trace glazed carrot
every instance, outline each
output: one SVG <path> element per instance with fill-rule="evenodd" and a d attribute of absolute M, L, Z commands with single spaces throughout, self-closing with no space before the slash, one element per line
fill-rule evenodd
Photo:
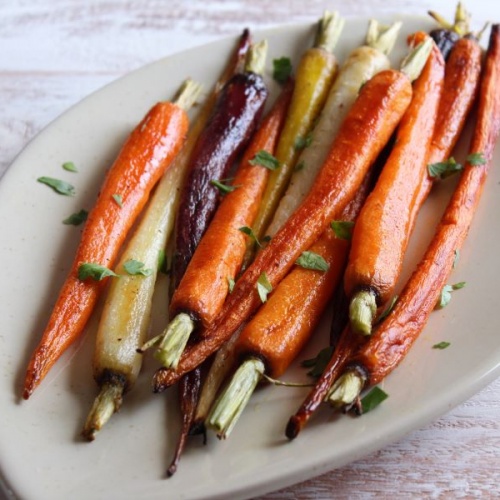
<path fill-rule="evenodd" d="M 290 80 L 278 100 L 253 137 L 249 146 L 246 150 L 232 184 L 232 191 L 225 195 L 206 232 L 202 238 L 170 303 L 170 317 L 173 318 L 157 351 L 154 356 L 166 367 L 174 367 L 192 331 L 197 328 L 207 328 L 219 313 L 229 291 L 230 281 L 235 279 L 241 265 L 246 248 L 247 236 L 239 228 L 251 226 L 255 218 L 269 174 L 270 170 L 256 163 L 263 151 L 272 155 L 284 120 L 293 89 L 293 81 Z M 192 328 L 184 327 L 187 323 Z M 177 328 L 180 323 L 183 327 Z"/>
<path fill-rule="evenodd" d="M 206 426 L 216 431 L 219 437 L 226 438 L 244 408 L 260 378 L 260 374 L 264 373 L 273 378 L 280 377 L 299 353 L 312 334 L 320 319 L 325 307 L 342 276 L 349 248 L 349 240 L 337 237 L 332 228 L 327 228 L 317 242 L 301 257 L 305 262 L 298 261 L 296 266 L 279 284 L 270 297 L 248 324 L 244 327 L 235 344 L 235 357 L 240 360 L 240 366 L 232 378 L 229 385 L 212 409 L 206 421 Z M 370 184 L 368 175 L 354 198 L 343 211 L 339 220 L 353 222 L 358 214 L 365 199 Z"/>
<path fill-rule="evenodd" d="M 192 370 L 215 351 L 262 303 L 257 290 L 257 284 L 264 274 L 272 287 L 277 286 L 300 255 L 305 250 L 317 239 L 330 221 L 336 217 L 353 197 L 368 169 L 389 138 L 411 100 L 412 89 L 409 78 L 403 73 L 395 70 L 386 70 L 379 73 L 363 86 L 358 98 L 350 111 L 308 196 L 284 226 L 276 235 L 237 282 L 233 291 L 228 297 L 218 318 L 206 333 L 206 337 L 186 350 L 176 370 L 160 370 L 155 377 L 155 390 L 159 391 L 176 381 L 182 374 Z M 369 120 L 371 127 L 364 126 Z"/>
<path fill-rule="evenodd" d="M 480 47 L 475 41 L 467 39 L 461 39 L 454 45 L 446 64 L 445 79 L 434 133 L 429 154 L 428 163 L 440 162 L 448 158 L 461 133 L 466 120 L 476 96 L 480 73 L 482 56 Z M 333 354 L 329 364 L 294 416 L 292 416 L 288 424 L 286 434 L 291 440 L 297 435 L 324 400 L 334 381 L 339 375 L 341 370 L 350 357 L 362 343 L 361 336 L 353 333 L 350 329 L 345 329 Z M 418 203 L 422 203 L 427 196 L 434 180 L 428 176 L 424 176 L 418 194 Z"/>
<path fill-rule="evenodd" d="M 86 420 L 82 435 L 91 441 L 107 421 L 121 406 L 124 393 L 129 391 L 136 382 L 142 363 L 142 357 L 135 351 L 145 342 L 148 330 L 151 305 L 158 269 L 158 257 L 169 239 L 174 224 L 179 188 L 185 175 L 190 154 L 199 135 L 210 117 L 218 92 L 240 66 L 240 60 L 245 59 L 245 50 L 249 45 L 249 33 L 246 29 L 240 38 L 236 49 L 212 92 L 207 96 L 190 129 L 184 146 L 159 183 L 137 228 L 123 252 L 115 271 L 121 275 L 120 279 L 112 281 L 106 298 L 97 333 L 93 362 L 94 378 L 101 389 Z M 147 275 L 127 275 L 124 266 L 132 260 L 141 262 Z"/>
<path fill-rule="evenodd" d="M 452 270 L 456 250 L 460 249 L 466 237 L 479 202 L 492 159 L 494 148 L 500 132 L 500 95 L 497 90 L 500 83 L 500 24 L 492 26 L 479 95 L 478 114 L 469 151 L 476 156 L 480 154 L 481 162 L 467 163 L 458 185 L 447 207 L 428 250 L 414 273 L 406 285 L 393 311 L 375 332 L 368 342 L 355 355 L 348 371 L 355 374 L 357 381 L 361 381 L 361 386 L 377 384 L 393 370 L 402 360 L 424 327 Z"/>
<path fill-rule="evenodd" d="M 337 72 L 338 65 L 332 52 L 343 28 L 344 22 L 337 12 L 333 13 L 326 12 L 319 24 L 317 35 L 313 47 L 303 53 L 296 72 L 296 85 L 284 127 L 280 137 L 276 152 L 276 157 L 280 166 L 271 173 L 258 214 L 253 226 L 253 231 L 259 240 L 263 238 L 267 227 L 293 172 L 296 160 L 306 140 L 316 118 L 324 105 L 329 90 Z"/>
<path fill-rule="evenodd" d="M 267 44 L 265 41 L 250 47 L 244 72 L 234 75 L 221 91 L 211 119 L 198 139 L 190 159 L 189 171 L 181 194 L 176 221 L 175 244 L 172 268 L 172 289 L 176 289 L 184 274 L 188 264 L 217 207 L 219 199 L 219 191 L 210 181 L 222 181 L 228 176 L 229 170 L 238 156 L 246 146 L 258 122 L 268 95 L 265 83 L 261 75 L 267 53 Z"/>
<path fill-rule="evenodd" d="M 25 381 L 23 397 L 27 400 L 62 353 L 81 335 L 106 280 L 79 279 L 79 271 L 81 264 L 88 263 L 111 267 L 128 231 L 147 201 L 151 190 L 182 147 L 188 129 L 188 118 L 182 103 L 186 96 L 182 97 L 178 104 L 166 102 L 157 103 L 133 131 L 107 174 L 95 205 L 88 217 L 71 270 L 63 286 L 41 340 L 30 360 Z M 119 195 L 120 203 L 114 200 Z"/>
<path fill-rule="evenodd" d="M 398 128 L 395 144 L 374 189 L 368 198 L 356 222 L 352 238 L 352 243 L 344 281 L 346 293 L 350 298 L 350 319 L 352 330 L 369 336 L 378 306 L 385 303 L 392 295 L 399 275 L 415 216 L 421 206 L 415 203 L 422 179 L 427 176 L 426 163 L 433 133 L 444 77 L 444 60 L 434 43 L 433 49 L 421 74 L 414 84 L 413 99 Z M 416 38 L 429 37 L 422 33 Z"/>

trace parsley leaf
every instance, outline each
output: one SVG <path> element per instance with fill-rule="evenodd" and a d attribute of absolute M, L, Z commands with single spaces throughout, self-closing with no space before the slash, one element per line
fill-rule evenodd
<path fill-rule="evenodd" d="M 329 265 L 324 258 L 320 255 L 316 253 L 309 251 L 304 251 L 299 257 L 296 261 L 295 264 L 300 266 L 306 269 L 308 269 L 326 272 L 329 268 Z"/>
<path fill-rule="evenodd" d="M 307 359 L 302 362 L 302 366 L 306 368 L 312 368 L 307 374 L 315 378 L 320 377 L 328 364 L 330 360 L 333 353 L 334 348 L 331 346 L 324 348 L 319 352 L 315 358 Z"/>
<path fill-rule="evenodd" d="M 440 162 L 435 163 L 427 165 L 428 173 L 431 178 L 443 179 L 458 172 L 462 170 L 463 168 L 461 164 L 457 163 L 453 157 L 452 157 L 447 160 Z"/>
<path fill-rule="evenodd" d="M 123 207 L 123 203 L 122 196 L 119 194 L 113 194 L 112 197 L 113 199 L 119 206 L 121 208 Z"/>
<path fill-rule="evenodd" d="M 300 137 L 302 136 L 297 137 L 295 141 L 295 149 L 300 150 L 310 146 L 310 145 L 312 141 L 312 137 L 311 132 L 304 137 Z"/>
<path fill-rule="evenodd" d="M 72 172 L 78 172 L 78 171 L 74 163 L 72 162 L 66 162 L 62 164 L 62 168 L 67 171 Z"/>
<path fill-rule="evenodd" d="M 235 285 L 235 280 L 233 278 L 229 277 L 227 277 L 228 286 L 229 292 L 230 294 L 233 290 Z"/>
<path fill-rule="evenodd" d="M 362 409 L 363 414 L 368 412 L 374 409 L 382 403 L 386 399 L 390 396 L 384 391 L 377 386 L 375 386 L 372 390 L 361 399 L 361 403 Z"/>
<path fill-rule="evenodd" d="M 249 162 L 252 165 L 257 165 L 262 166 L 272 171 L 278 169 L 280 166 L 280 164 L 276 157 L 264 150 L 259 150 L 256 154 Z"/>
<path fill-rule="evenodd" d="M 432 346 L 433 349 L 438 349 L 442 350 L 445 349 L 451 345 L 451 343 L 446 341 L 444 341 L 437 343 Z"/>
<path fill-rule="evenodd" d="M 93 263 L 81 263 L 78 269 L 78 279 L 82 281 L 86 280 L 87 278 L 91 278 L 97 281 L 100 281 L 105 278 L 111 276 L 116 277 L 120 276 L 118 275 L 108 268 L 99 264 Z"/>
<path fill-rule="evenodd" d="M 464 287 L 466 283 L 464 282 L 460 282 L 453 285 L 445 285 L 442 290 L 441 293 L 439 301 L 437 305 L 437 308 L 441 309 L 448 305 L 451 300 L 451 292 L 457 290 L 458 290 Z"/>
<path fill-rule="evenodd" d="M 277 82 L 282 84 L 285 83 L 291 74 L 293 69 L 291 61 L 288 57 L 281 57 L 281 58 L 273 60 L 273 77 Z"/>
<path fill-rule="evenodd" d="M 350 240 L 352 236 L 352 232 L 354 227 L 354 222 L 346 221 L 332 221 L 330 225 L 335 234 L 337 238 L 341 239 Z"/>
<path fill-rule="evenodd" d="M 88 216 L 88 212 L 83 209 L 78 212 L 79 213 L 74 213 L 67 218 L 63 220 L 63 224 L 77 226 L 85 222 Z"/>
<path fill-rule="evenodd" d="M 263 303 L 267 302 L 267 296 L 272 290 L 272 286 L 269 281 L 265 272 L 262 272 L 257 281 L 257 290 L 260 298 Z"/>
<path fill-rule="evenodd" d="M 298 172 L 299 171 L 303 170 L 305 167 L 305 162 L 303 160 L 296 164 L 295 168 L 294 166 L 294 171 Z"/>
<path fill-rule="evenodd" d="M 263 248 L 262 244 L 258 239 L 253 230 L 253 229 L 247 226 L 244 226 L 239 228 L 239 230 L 248 236 L 256 243 L 258 247 Z M 269 241 L 270 239 L 269 237 L 265 237 L 268 239 L 263 238 L 262 241 Z"/>
<path fill-rule="evenodd" d="M 377 320 L 377 324 L 383 321 L 392 311 L 398 299 L 398 295 L 394 295 L 390 302 L 381 314 Z"/>
<path fill-rule="evenodd" d="M 168 263 L 165 251 L 166 250 L 162 249 L 159 252 L 158 257 L 158 261 L 157 265 L 158 271 L 162 273 L 167 275 L 169 274 Z"/>
<path fill-rule="evenodd" d="M 125 271 L 130 275 L 137 275 L 150 276 L 152 273 L 152 269 L 144 269 L 145 263 L 132 259 L 130 259 L 125 262 L 123 266 Z"/>
<path fill-rule="evenodd" d="M 483 154 L 484 153 L 472 153 L 468 155 L 466 159 L 469 164 L 473 166 L 478 166 L 483 165 L 486 163 L 486 159 Z"/>
<path fill-rule="evenodd" d="M 56 192 L 63 195 L 70 196 L 75 196 L 75 188 L 70 184 L 64 181 L 50 177 L 42 176 L 37 179 L 37 181 L 50 187 Z"/>
<path fill-rule="evenodd" d="M 240 186 L 234 186 L 226 184 L 225 184 L 221 181 L 214 179 L 210 181 L 210 185 L 211 184 L 217 188 L 221 194 L 227 194 L 233 191 L 239 187 Z"/>

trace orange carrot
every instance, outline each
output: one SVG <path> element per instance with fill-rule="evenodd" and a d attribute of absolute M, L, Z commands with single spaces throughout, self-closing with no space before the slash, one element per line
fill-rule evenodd
<path fill-rule="evenodd" d="M 411 100 L 412 90 L 409 78 L 403 73 L 393 70 L 387 70 L 379 73 L 364 85 L 357 100 L 351 109 L 309 194 L 301 205 L 237 282 L 233 291 L 229 296 L 218 318 L 206 333 L 206 337 L 186 350 L 176 370 L 159 370 L 155 379 L 155 390 L 161 390 L 197 366 L 217 349 L 262 303 L 256 288 L 259 281 L 265 275 L 272 287 L 276 287 L 303 251 L 313 244 L 331 220 L 338 216 L 357 190 L 369 167 L 389 138 Z"/>
<path fill-rule="evenodd" d="M 384 304 L 392 295 L 399 275 L 415 216 L 420 206 L 416 205 L 417 194 L 423 178 L 427 176 L 426 162 L 433 132 L 444 79 L 444 59 L 434 43 L 433 49 L 421 74 L 414 84 L 413 99 L 398 128 L 396 142 L 373 191 L 369 196 L 356 222 L 353 234 L 349 260 L 344 279 L 346 294 L 351 297 L 350 308 L 350 317 L 351 327 L 357 332 L 369 335 L 376 312 L 377 305 Z M 422 33 L 417 38 L 429 37 Z"/>
<path fill-rule="evenodd" d="M 188 116 L 180 105 L 168 102 L 160 102 L 153 107 L 130 135 L 106 177 L 95 205 L 88 217 L 71 270 L 62 288 L 44 333 L 30 360 L 25 380 L 23 398 L 28 399 L 52 366 L 68 347 L 80 336 L 102 290 L 106 280 L 79 279 L 79 269 L 82 264 L 89 263 L 112 267 L 120 247 L 135 220 L 147 201 L 151 190 L 182 147 L 188 128 Z M 120 196 L 121 204 L 116 201 L 116 196 Z"/>

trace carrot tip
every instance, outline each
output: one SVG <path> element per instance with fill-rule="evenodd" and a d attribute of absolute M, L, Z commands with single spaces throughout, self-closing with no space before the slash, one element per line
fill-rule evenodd
<path fill-rule="evenodd" d="M 286 427 L 285 434 L 288 439 L 292 440 L 296 438 L 300 432 L 305 422 L 305 421 L 297 415 L 293 415 L 289 420 Z"/>

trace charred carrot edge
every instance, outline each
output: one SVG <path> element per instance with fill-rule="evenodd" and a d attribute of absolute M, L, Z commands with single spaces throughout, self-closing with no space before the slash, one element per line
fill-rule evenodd
<path fill-rule="evenodd" d="M 479 45 L 474 40 L 460 39 L 452 50 L 446 64 L 444 87 L 440 103 L 435 129 L 428 160 L 430 163 L 444 160 L 449 156 L 461 133 L 467 117 L 475 100 L 480 75 L 482 54 Z M 333 354 L 329 364 L 315 386 L 310 392 L 297 412 L 290 420 L 285 434 L 291 439 L 295 438 L 324 400 L 332 384 L 345 366 L 347 361 L 361 344 L 361 339 L 349 329 L 345 329 Z M 426 198 L 433 183 L 433 179 L 425 175 L 418 194 L 420 204 Z"/>
<path fill-rule="evenodd" d="M 423 178 L 427 176 L 427 159 L 432 137 L 444 80 L 444 60 L 435 43 L 425 66 L 419 77 L 414 83 L 413 99 L 398 128 L 395 144 L 374 189 L 369 196 L 357 220 L 353 233 L 349 259 L 344 278 L 346 294 L 351 297 L 350 308 L 350 316 L 351 328 L 356 332 L 366 335 L 370 334 L 377 307 L 386 302 L 392 294 L 399 275 L 415 216 L 421 206 L 416 204 L 418 190 Z M 429 36 L 425 33 L 419 33 L 412 38 L 418 43 Z"/>
<path fill-rule="evenodd" d="M 330 151 L 329 155 L 308 196 L 282 229 L 276 235 L 239 280 L 227 300 L 219 317 L 209 329 L 205 338 L 189 348 L 183 355 L 176 371 L 160 370 L 155 378 L 155 391 L 160 390 L 173 383 L 181 376 L 196 367 L 232 335 L 240 325 L 261 303 L 256 287 L 259 277 L 265 272 L 273 288 L 283 278 L 302 252 L 316 240 L 329 222 L 336 217 L 353 197 L 373 161 L 388 140 L 411 100 L 412 90 L 408 77 L 399 71 L 387 70 L 377 74 L 362 89 Z M 364 127 L 367 120 L 371 123 L 372 127 Z"/>
<path fill-rule="evenodd" d="M 370 385 L 376 384 L 391 372 L 402 360 L 422 330 L 437 302 L 440 293 L 453 267 L 454 253 L 463 244 L 479 202 L 488 171 L 491 165 L 494 147 L 500 133 L 500 95 L 497 90 L 500 83 L 500 25 L 492 25 L 489 44 L 480 88 L 477 120 L 470 148 L 470 153 L 481 153 L 484 159 L 484 164 L 474 166 L 468 163 L 438 227 L 430 246 L 421 262 L 405 287 L 393 311 L 377 330 L 370 340 L 353 359 L 353 363 L 365 367 L 369 376 L 368 381 Z"/>
<path fill-rule="evenodd" d="M 186 112 L 174 103 L 162 102 L 155 105 L 130 135 L 106 177 L 95 205 L 88 217 L 72 267 L 60 293 L 40 342 L 31 357 L 25 379 L 23 397 L 27 400 L 58 358 L 82 333 L 105 281 L 82 280 L 78 279 L 78 268 L 83 263 L 95 263 L 109 267 L 113 265 L 119 249 L 132 225 L 147 201 L 151 190 L 182 147 L 188 128 L 188 118 Z M 121 207 L 112 197 L 118 194 L 122 197 Z"/>

